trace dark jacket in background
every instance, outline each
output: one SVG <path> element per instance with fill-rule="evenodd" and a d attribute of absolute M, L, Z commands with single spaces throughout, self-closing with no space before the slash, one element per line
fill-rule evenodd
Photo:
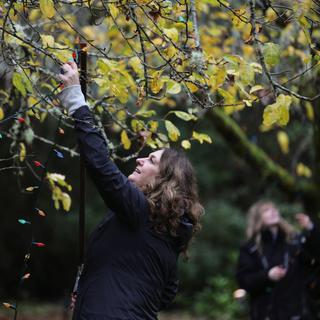
<path fill-rule="evenodd" d="M 262 253 L 258 252 L 257 247 L 253 241 L 249 241 L 240 249 L 240 253 L 237 270 L 237 278 L 239 285 L 249 293 L 250 299 L 250 314 L 252 320 L 279 320 L 318 319 L 311 312 L 310 301 L 308 291 L 308 286 L 312 286 L 315 279 L 312 276 L 313 266 L 319 265 L 320 236 L 318 230 L 315 226 L 313 230 L 299 235 L 289 243 L 285 240 L 285 234 L 280 231 L 275 239 L 270 231 L 263 231 L 261 234 L 262 248 Z M 278 282 L 271 281 L 268 277 L 268 272 L 272 267 L 281 265 L 287 268 L 287 273 L 285 277 Z"/>
<path fill-rule="evenodd" d="M 93 115 L 87 106 L 83 106 L 74 113 L 76 133 L 80 147 L 80 151 L 84 158 L 88 172 L 107 206 L 111 210 L 92 234 L 88 246 L 84 270 L 81 276 L 73 320 L 140 320 L 157 319 L 157 312 L 171 303 L 177 292 L 177 279 L 176 272 L 178 255 L 191 237 L 192 225 L 185 215 L 181 221 L 177 237 L 173 238 L 168 235 L 161 235 L 155 232 L 151 226 L 149 219 L 149 205 L 143 193 L 131 183 L 118 169 L 109 157 L 106 143 L 100 131 L 94 127 Z"/>

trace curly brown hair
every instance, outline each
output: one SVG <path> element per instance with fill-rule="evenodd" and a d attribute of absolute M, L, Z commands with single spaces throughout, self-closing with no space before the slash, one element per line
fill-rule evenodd
<path fill-rule="evenodd" d="M 171 236 L 176 237 L 181 217 L 186 214 L 193 225 L 192 237 L 201 229 L 200 218 L 205 211 L 199 201 L 196 177 L 192 164 L 187 157 L 184 152 L 169 148 L 165 148 L 159 164 L 159 173 L 153 184 L 149 185 L 144 191 L 149 203 L 151 211 L 151 220 L 156 231 L 160 233 L 169 232 Z M 187 247 L 182 251 L 186 252 Z"/>

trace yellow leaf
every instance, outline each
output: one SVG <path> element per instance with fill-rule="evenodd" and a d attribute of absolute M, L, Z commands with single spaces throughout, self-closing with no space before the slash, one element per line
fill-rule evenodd
<path fill-rule="evenodd" d="M 131 142 L 128 136 L 126 131 L 124 130 L 122 130 L 121 135 L 121 142 L 123 145 L 125 150 L 126 150 L 130 149 L 131 145 Z"/>
<path fill-rule="evenodd" d="M 0 120 L 3 120 L 4 118 L 4 112 L 2 107 L 0 107 Z"/>
<path fill-rule="evenodd" d="M 58 49 L 60 50 L 55 50 L 54 54 L 57 58 L 59 60 L 63 63 L 65 63 L 69 60 L 71 55 L 70 56 L 70 51 L 68 49 L 62 50 Z"/>
<path fill-rule="evenodd" d="M 253 86 L 250 90 L 250 94 L 252 94 L 254 92 L 259 91 L 257 90 L 261 90 L 264 88 L 260 85 L 257 85 Z"/>
<path fill-rule="evenodd" d="M 120 110 L 116 113 L 116 117 L 119 121 L 123 121 L 122 122 L 126 120 L 127 116 L 126 111 L 124 110 Z"/>
<path fill-rule="evenodd" d="M 175 141 L 177 141 L 180 136 L 180 132 L 178 128 L 170 121 L 169 120 L 165 120 L 165 126 L 168 132 L 168 137 L 169 135 L 170 140 Z"/>
<path fill-rule="evenodd" d="M 212 76 L 210 76 L 209 81 L 211 84 L 212 91 L 214 91 L 224 83 L 227 73 L 227 72 L 224 67 L 222 68 L 214 67 Z"/>
<path fill-rule="evenodd" d="M 289 150 L 289 138 L 286 132 L 282 131 L 280 131 L 277 133 L 277 137 L 278 143 L 281 149 L 282 153 L 287 154 L 288 154 Z"/>
<path fill-rule="evenodd" d="M 153 133 L 155 133 L 157 131 L 159 124 L 157 121 L 152 120 L 148 122 L 149 130 Z"/>
<path fill-rule="evenodd" d="M 163 85 L 163 83 L 160 78 L 162 71 L 157 71 L 153 74 L 153 78 L 151 82 L 151 89 L 153 93 L 157 94 L 162 89 Z"/>
<path fill-rule="evenodd" d="M 177 29 L 176 28 L 172 28 L 166 29 L 168 28 L 163 28 L 163 31 L 165 35 L 169 38 L 175 43 L 177 42 L 179 37 L 179 33 Z"/>
<path fill-rule="evenodd" d="M 48 18 L 52 18 L 55 14 L 55 11 L 54 4 L 53 0 L 41 0 L 39 1 L 40 7 L 40 9 L 44 17 Z"/>
<path fill-rule="evenodd" d="M 204 134 L 193 131 L 192 136 L 192 138 L 200 142 L 201 145 L 204 142 L 206 142 L 210 144 L 212 143 L 211 137 L 206 134 Z"/>
<path fill-rule="evenodd" d="M 193 93 L 199 90 L 199 88 L 194 84 L 190 82 L 186 82 L 186 86 L 187 86 L 191 93 Z"/>
<path fill-rule="evenodd" d="M 86 26 L 82 28 L 82 31 L 85 36 L 89 39 L 95 39 L 96 37 L 96 28 L 92 26 Z"/>
<path fill-rule="evenodd" d="M 43 112 L 42 114 L 41 112 L 40 118 L 40 122 L 43 123 L 46 118 L 48 114 L 47 112 Z"/>
<path fill-rule="evenodd" d="M 184 140 L 181 142 L 181 146 L 185 149 L 190 149 L 191 148 L 191 144 L 190 141 L 186 140 Z"/>
<path fill-rule="evenodd" d="M 34 9 L 32 10 L 31 10 L 29 14 L 28 19 L 31 22 L 35 22 L 35 21 L 40 19 L 41 17 L 41 11 L 38 9 Z"/>
<path fill-rule="evenodd" d="M 169 59 L 172 59 L 175 55 L 177 53 L 177 49 L 173 46 L 168 46 L 164 51 L 165 57 Z"/>
<path fill-rule="evenodd" d="M 235 98 L 232 94 L 225 90 L 224 89 L 218 88 L 218 92 L 220 96 L 221 95 L 224 99 L 224 104 L 235 104 L 236 102 Z"/>
<path fill-rule="evenodd" d="M 308 178 L 312 176 L 312 172 L 311 172 L 310 168 L 302 163 L 299 163 L 296 168 L 296 171 L 297 175 L 306 177 Z"/>
<path fill-rule="evenodd" d="M 141 77 L 143 74 L 143 67 L 139 58 L 138 57 L 134 57 L 129 60 L 129 64 L 137 74 Z"/>
<path fill-rule="evenodd" d="M 41 35 L 41 38 L 43 46 L 48 47 L 49 47 L 53 48 L 55 43 L 53 36 L 49 35 Z"/>
<path fill-rule="evenodd" d="M 253 62 L 251 63 L 250 64 L 250 65 L 254 70 L 256 73 L 262 73 L 263 70 L 261 65 L 258 63 Z"/>
<path fill-rule="evenodd" d="M 26 154 L 26 148 L 24 143 L 20 143 L 19 145 L 20 147 L 20 152 L 19 156 L 20 162 L 23 162 L 25 160 Z"/>
<path fill-rule="evenodd" d="M 134 119 L 131 122 L 131 126 L 134 132 L 138 132 L 142 130 L 143 128 L 144 130 L 144 122 L 140 120 Z"/>
<path fill-rule="evenodd" d="M 115 4 L 109 4 L 109 9 L 111 14 L 113 18 L 116 18 L 119 14 L 119 10 L 116 6 Z"/>
<path fill-rule="evenodd" d="M 267 127 L 271 127 L 274 125 L 278 125 L 283 126 L 287 125 L 287 124 L 289 120 L 289 107 L 292 101 L 292 100 L 291 96 L 288 96 L 281 94 L 277 97 L 277 101 L 273 104 L 269 105 L 264 109 L 263 118 L 263 125 Z"/>
<path fill-rule="evenodd" d="M 314 111 L 312 105 L 308 100 L 307 102 L 305 102 L 306 115 L 309 120 L 312 121 L 314 120 Z"/>
<path fill-rule="evenodd" d="M 70 198 L 69 194 L 63 192 L 61 195 L 61 199 L 63 207 L 63 208 L 65 211 L 69 211 L 71 206 L 71 196 Z"/>

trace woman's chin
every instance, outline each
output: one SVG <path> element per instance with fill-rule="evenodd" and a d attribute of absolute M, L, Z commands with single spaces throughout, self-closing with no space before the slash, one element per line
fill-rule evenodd
<path fill-rule="evenodd" d="M 136 176 L 136 173 L 135 172 L 133 173 L 132 174 L 128 176 L 128 180 L 132 183 L 137 186 L 139 185 L 138 180 Z"/>

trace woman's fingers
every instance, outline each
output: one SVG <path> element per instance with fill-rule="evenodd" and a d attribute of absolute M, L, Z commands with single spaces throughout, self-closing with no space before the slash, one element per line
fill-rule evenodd
<path fill-rule="evenodd" d="M 67 73 L 72 70 L 74 69 L 68 64 L 66 63 L 62 65 L 62 70 L 66 73 Z"/>
<path fill-rule="evenodd" d="M 66 64 L 69 66 L 74 70 L 77 70 L 78 69 L 77 65 L 74 61 L 70 61 Z"/>
<path fill-rule="evenodd" d="M 59 73 L 61 74 L 58 74 L 59 79 L 63 82 L 67 81 L 67 77 L 63 74 Z"/>
<path fill-rule="evenodd" d="M 63 72 L 58 75 L 60 79 L 66 87 L 79 84 L 79 76 L 77 67 L 76 63 L 72 62 L 68 62 L 68 63 L 63 64 L 61 68 L 62 68 Z"/>

